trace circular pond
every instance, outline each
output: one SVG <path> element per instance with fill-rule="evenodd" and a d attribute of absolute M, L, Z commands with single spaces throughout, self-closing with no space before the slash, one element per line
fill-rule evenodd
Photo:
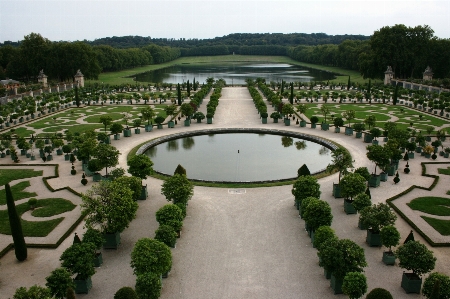
<path fill-rule="evenodd" d="M 337 146 L 317 137 L 285 131 L 269 130 L 223 130 L 189 132 L 162 137 L 152 141 L 140 148 L 138 152 L 148 155 L 154 163 L 153 169 L 160 173 L 172 175 L 178 164 L 182 165 L 186 170 L 189 179 L 206 181 L 223 182 L 259 182 L 292 179 L 297 177 L 297 171 L 303 164 L 307 165 L 311 173 L 316 173 L 324 170 L 331 161 L 331 151 Z"/>

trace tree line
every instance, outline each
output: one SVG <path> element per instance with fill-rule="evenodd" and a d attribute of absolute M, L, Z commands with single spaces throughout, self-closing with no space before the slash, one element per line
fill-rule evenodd
<path fill-rule="evenodd" d="M 369 40 L 346 40 L 338 45 L 331 44 L 312 46 L 301 45 L 287 49 L 287 55 L 295 60 L 310 63 L 344 68 L 358 71 L 366 78 L 383 78 L 387 66 L 391 66 L 397 78 L 422 78 L 422 74 L 427 66 L 431 66 L 435 78 L 443 78 L 450 77 L 450 39 L 441 39 L 435 36 L 433 30 L 428 26 L 408 27 L 401 25 L 387 26 L 375 31 Z"/>

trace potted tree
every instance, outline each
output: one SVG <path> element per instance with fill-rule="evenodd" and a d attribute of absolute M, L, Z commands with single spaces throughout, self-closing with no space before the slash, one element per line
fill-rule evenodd
<path fill-rule="evenodd" d="M 369 207 L 372 205 L 371 201 L 370 196 L 365 193 L 359 193 L 355 198 L 352 204 L 353 204 L 353 206 L 358 213 L 360 213 L 364 208 Z M 367 226 L 366 228 L 359 217 L 358 226 L 361 230 L 366 230 L 367 228 Z"/>
<path fill-rule="evenodd" d="M 320 200 L 318 198 L 314 197 L 307 197 L 302 200 L 301 205 L 299 209 L 299 214 L 301 218 L 304 218 L 304 215 L 307 208 L 309 204 L 310 204 L 314 201 Z M 307 221 L 305 221 L 305 229 L 310 237 L 311 234 L 311 230 Z"/>
<path fill-rule="evenodd" d="M 73 289 L 75 288 L 75 283 L 71 277 L 71 273 L 65 268 L 58 268 L 53 270 L 50 275 L 46 279 L 46 286 L 49 290 L 52 296 L 58 299 L 62 299 L 66 297 L 67 292 L 68 288 Z"/>
<path fill-rule="evenodd" d="M 437 299 L 444 298 L 448 298 L 450 295 L 450 277 L 444 274 L 436 272 L 433 272 L 425 279 L 422 290 L 422 294 L 428 299 L 432 299 L 437 298 Z M 440 296 L 433 295 L 433 293 L 438 293 L 436 294 Z M 436 287 L 437 284 L 440 287 Z M 439 290 L 436 292 L 436 288 Z"/>
<path fill-rule="evenodd" d="M 308 107 L 304 104 L 299 104 L 296 108 L 299 113 L 304 115 L 307 110 Z M 306 127 L 306 121 L 302 118 L 300 122 L 300 127 Z"/>
<path fill-rule="evenodd" d="M 172 201 L 175 204 L 180 203 L 186 205 L 191 198 L 193 194 L 193 186 L 191 182 L 187 179 L 186 175 L 176 173 L 162 184 L 161 194 L 165 196 L 168 201 Z"/>
<path fill-rule="evenodd" d="M 344 126 L 344 120 L 340 117 L 336 117 L 336 119 L 335 117 L 333 121 L 335 128 L 335 133 L 340 133 L 340 127 Z"/>
<path fill-rule="evenodd" d="M 355 136 L 357 138 L 361 138 L 362 136 L 362 131 L 366 130 L 365 129 L 365 124 L 363 123 L 356 123 L 353 125 L 353 129 L 357 132 Z"/>
<path fill-rule="evenodd" d="M 334 230 L 329 226 L 321 226 L 315 230 L 314 238 L 313 243 L 313 247 L 320 251 L 322 247 L 322 243 L 323 244 L 328 240 L 333 239 L 337 240 L 338 239 L 336 235 Z"/>
<path fill-rule="evenodd" d="M 382 261 L 387 265 L 394 265 L 396 257 L 392 250 L 392 246 L 396 246 L 399 244 L 400 238 L 400 234 L 397 229 L 393 226 L 391 225 L 387 225 L 389 226 L 384 226 L 380 231 L 381 244 L 389 249 L 387 250 L 389 251 L 384 251 Z"/>
<path fill-rule="evenodd" d="M 168 128 L 174 128 L 174 124 L 173 117 L 177 112 L 177 106 L 176 106 L 172 104 L 172 105 L 165 106 L 164 109 L 166 113 L 167 116 L 172 117 L 168 122 Z"/>
<path fill-rule="evenodd" d="M 178 236 L 180 236 L 180 232 L 182 228 L 183 222 L 183 218 L 182 211 L 177 205 L 173 204 L 167 204 L 159 209 L 156 213 L 156 218 L 157 222 L 161 225 L 168 225 L 172 227 L 174 229 Z"/>
<path fill-rule="evenodd" d="M 172 257 L 171 252 L 169 247 L 160 241 L 148 238 L 140 238 L 136 243 L 132 251 L 131 256 L 131 268 L 133 268 L 133 273 L 138 276 L 142 275 L 146 273 L 154 273 L 160 275 L 169 272 L 172 266 Z"/>
<path fill-rule="evenodd" d="M 133 119 L 133 124 L 135 128 L 135 130 L 134 128 L 135 134 L 140 134 L 140 128 L 142 120 L 139 118 L 134 120 Z"/>
<path fill-rule="evenodd" d="M 370 145 L 366 147 L 368 151 L 366 155 L 367 155 L 368 159 L 375 163 L 375 167 L 374 172 L 369 180 L 369 186 L 374 187 L 378 187 L 380 184 L 380 175 L 377 175 L 376 172 L 377 166 L 378 166 L 383 169 L 384 168 L 388 165 L 389 165 L 390 159 L 390 152 L 385 147 L 378 145 Z"/>
<path fill-rule="evenodd" d="M 154 109 L 149 105 L 142 109 L 141 110 L 142 119 L 143 121 L 147 121 L 147 123 L 145 126 L 145 131 L 148 132 L 152 131 L 153 125 L 152 127 L 151 121 L 155 115 Z"/>
<path fill-rule="evenodd" d="M 156 273 L 150 272 L 145 273 L 137 276 L 136 281 L 135 289 L 136 289 L 137 298 L 159 298 L 161 295 L 161 291 L 162 283 L 161 276 Z M 126 298 L 129 299 L 129 297 Z"/>
<path fill-rule="evenodd" d="M 201 123 L 202 120 L 205 119 L 205 115 L 200 111 L 196 111 L 198 112 L 195 112 L 193 118 L 197 120 L 197 123 Z"/>
<path fill-rule="evenodd" d="M 281 117 L 280 113 L 276 111 L 274 112 L 272 112 L 270 116 L 273 120 L 274 123 L 278 123 L 278 119 L 282 118 Z"/>
<path fill-rule="evenodd" d="M 293 105 L 289 103 L 285 104 L 284 104 L 281 111 L 284 116 L 284 122 L 286 126 L 290 126 L 290 120 L 289 115 L 293 114 L 295 112 L 294 109 Z"/>
<path fill-rule="evenodd" d="M 100 267 L 103 263 L 102 253 L 99 251 L 102 246 L 104 242 L 104 237 L 100 231 L 92 228 L 88 227 L 85 233 L 83 234 L 82 243 L 91 243 L 94 245 L 95 249 L 93 263 L 94 261 L 94 267 Z"/>
<path fill-rule="evenodd" d="M 162 123 L 164 122 L 165 118 L 159 115 L 155 118 L 155 122 L 157 123 L 157 128 L 159 129 L 163 129 L 163 127 Z"/>
<path fill-rule="evenodd" d="M 259 115 L 261 116 L 262 124 L 267 124 L 268 113 L 267 112 L 263 112 Z"/>
<path fill-rule="evenodd" d="M 320 109 L 322 113 L 323 117 L 324 115 L 324 120 L 321 125 L 321 129 L 325 131 L 329 130 L 329 124 L 327 122 L 327 116 L 330 112 L 330 111 L 327 105 L 323 104 L 322 105 Z"/>
<path fill-rule="evenodd" d="M 316 128 L 316 124 L 319 120 L 317 116 L 312 116 L 310 119 L 311 124 L 311 128 Z"/>
<path fill-rule="evenodd" d="M 366 276 L 363 274 L 359 272 L 350 272 L 345 275 L 342 286 L 342 290 L 344 294 L 348 295 L 350 299 L 358 299 L 362 297 L 367 291 L 367 283 Z"/>
<path fill-rule="evenodd" d="M 379 128 L 375 127 L 370 130 L 370 135 L 372 136 L 373 140 L 372 139 L 372 144 L 374 144 L 378 145 L 378 141 L 377 138 L 381 136 L 381 130 Z"/>
<path fill-rule="evenodd" d="M 326 202 L 322 200 L 316 200 L 311 202 L 305 209 L 303 217 L 305 221 L 308 225 L 311 232 L 310 234 L 312 242 L 314 242 L 314 234 L 315 230 L 322 226 L 330 226 L 333 218 L 330 205 Z"/>
<path fill-rule="evenodd" d="M 351 240 L 345 239 L 341 239 L 327 246 L 322 246 L 321 250 L 318 253 L 319 257 L 321 260 L 320 264 L 324 267 L 326 271 L 332 273 L 330 284 L 336 295 L 342 293 L 342 286 L 344 278 L 349 272 L 362 272 L 363 268 L 367 266 L 364 253 L 364 249 Z"/>
<path fill-rule="evenodd" d="M 338 185 L 333 183 L 333 196 L 336 198 L 341 198 L 341 188 L 340 184 L 341 180 L 341 175 L 345 175 L 348 173 L 347 169 L 353 167 L 353 163 L 352 158 L 348 151 L 343 148 L 338 148 L 332 152 L 332 162 L 327 167 L 327 172 L 332 173 L 330 172 L 338 171 L 339 173 Z"/>
<path fill-rule="evenodd" d="M 74 279 L 75 289 L 75 293 L 88 293 L 92 286 L 92 282 L 91 277 L 95 272 L 94 265 L 94 261 L 95 245 L 91 243 L 75 243 L 64 251 L 60 258 L 62 262 L 62 266 L 68 270 L 72 275 L 77 275 Z"/>
<path fill-rule="evenodd" d="M 353 198 L 360 194 L 364 192 L 366 188 L 366 179 L 358 173 L 349 173 L 345 175 L 341 182 L 341 192 L 344 197 L 344 210 L 346 214 L 356 214 L 356 210 L 353 205 Z"/>
<path fill-rule="evenodd" d="M 154 239 L 159 241 L 172 248 L 175 248 L 176 246 L 177 233 L 176 232 L 172 226 L 163 224 L 159 226 L 157 230 L 155 232 L 155 237 Z"/>
<path fill-rule="evenodd" d="M 347 110 L 342 114 L 344 119 L 345 119 L 348 121 L 348 125 L 345 130 L 345 135 L 349 135 L 349 136 L 353 135 L 353 129 L 351 125 L 351 121 L 356 117 L 356 114 L 354 110 Z"/>
<path fill-rule="evenodd" d="M 426 246 L 418 241 L 410 241 L 399 246 L 395 253 L 399 260 L 399 267 L 412 271 L 412 273 L 403 273 L 402 278 L 401 287 L 408 293 L 420 293 L 422 282 L 421 275 L 425 274 L 434 269 L 436 260 L 437 259 L 433 256 L 433 252 L 429 250 Z"/>
<path fill-rule="evenodd" d="M 114 133 L 114 140 L 119 140 L 120 138 L 120 133 L 122 132 L 123 128 L 123 126 L 119 123 L 114 123 L 110 126 L 110 130 L 113 135 Z"/>
<path fill-rule="evenodd" d="M 194 112 L 194 108 L 188 103 L 182 103 L 180 109 L 183 115 L 185 115 L 186 118 L 184 122 L 184 126 L 190 126 L 190 118 Z"/>
<path fill-rule="evenodd" d="M 64 157 L 65 161 L 69 161 L 70 159 L 70 152 L 71 154 L 73 147 L 72 149 L 72 144 L 66 144 L 62 146 L 62 150 L 65 154 Z"/>
<path fill-rule="evenodd" d="M 82 195 L 82 202 L 81 206 L 83 211 L 86 215 L 85 221 L 87 227 L 98 227 L 106 239 L 103 248 L 112 248 L 116 249 L 120 243 L 120 234 L 124 229 L 128 227 L 130 222 L 135 218 L 138 205 L 134 200 L 132 191 L 119 182 L 113 181 L 102 181 L 97 184 L 93 185 L 90 190 Z"/>
<path fill-rule="evenodd" d="M 101 181 L 101 174 L 98 172 L 101 171 L 103 169 L 103 165 L 101 161 L 98 159 L 91 159 L 90 161 L 89 159 L 88 165 L 87 167 L 90 172 L 94 174 L 92 175 L 94 183 L 95 182 L 97 182 Z"/>
<path fill-rule="evenodd" d="M 122 118 L 124 122 L 126 127 L 123 130 L 123 136 L 126 137 L 131 137 L 131 131 L 128 126 L 128 121 L 132 118 L 132 114 L 127 112 L 125 112 L 122 114 Z"/>
<path fill-rule="evenodd" d="M 153 163 L 148 156 L 141 154 L 143 155 L 136 155 L 131 158 L 127 161 L 128 167 L 129 165 L 128 171 L 131 175 L 140 178 L 142 181 L 146 179 L 149 175 L 153 173 Z M 142 190 L 139 199 L 144 200 L 148 197 L 148 194 L 147 185 L 143 186 L 142 185 Z"/>
<path fill-rule="evenodd" d="M 320 198 L 321 193 L 320 189 L 320 185 L 315 177 L 309 175 L 304 176 L 300 176 L 294 183 L 291 192 L 294 196 L 295 200 L 295 206 L 299 211 L 301 206 L 303 198 L 311 197 Z"/>
<path fill-rule="evenodd" d="M 397 217 L 388 205 L 384 203 L 380 203 L 363 209 L 360 213 L 360 219 L 362 223 L 367 229 L 367 234 L 366 241 L 369 246 L 381 246 L 381 242 L 380 231 L 384 226 L 393 225 Z"/>

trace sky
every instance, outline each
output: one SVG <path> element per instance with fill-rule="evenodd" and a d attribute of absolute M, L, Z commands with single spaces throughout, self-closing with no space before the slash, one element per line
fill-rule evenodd
<path fill-rule="evenodd" d="M 436 37 L 443 38 L 450 38 L 450 0 L 380 0 L 376 1 L 354 0 L 279 0 L 205 0 L 201 1 L 181 0 L 76 0 L 0 0 L 0 42 L 22 40 L 25 35 L 35 32 L 52 41 L 94 40 L 99 38 L 130 35 L 157 38 L 196 38 L 201 39 L 218 37 L 234 33 L 325 33 L 329 35 L 358 34 L 369 36 L 382 27 L 403 24 L 410 27 L 429 25 L 434 31 Z"/>

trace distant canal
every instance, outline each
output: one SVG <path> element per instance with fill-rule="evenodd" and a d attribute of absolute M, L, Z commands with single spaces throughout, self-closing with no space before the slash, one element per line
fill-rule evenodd
<path fill-rule="evenodd" d="M 210 64 L 183 64 L 144 73 L 135 76 L 139 82 L 145 82 L 160 83 L 164 82 L 173 84 L 187 82 L 188 79 L 192 84 L 193 79 L 203 84 L 209 76 L 215 79 L 224 79 L 228 85 L 237 84 L 241 85 L 245 83 L 245 78 L 263 78 L 268 82 L 272 81 L 279 82 L 283 80 L 287 82 L 298 82 L 325 81 L 334 79 L 335 77 L 333 73 L 311 69 L 304 68 L 299 66 L 281 63 L 234 63 Z"/>

